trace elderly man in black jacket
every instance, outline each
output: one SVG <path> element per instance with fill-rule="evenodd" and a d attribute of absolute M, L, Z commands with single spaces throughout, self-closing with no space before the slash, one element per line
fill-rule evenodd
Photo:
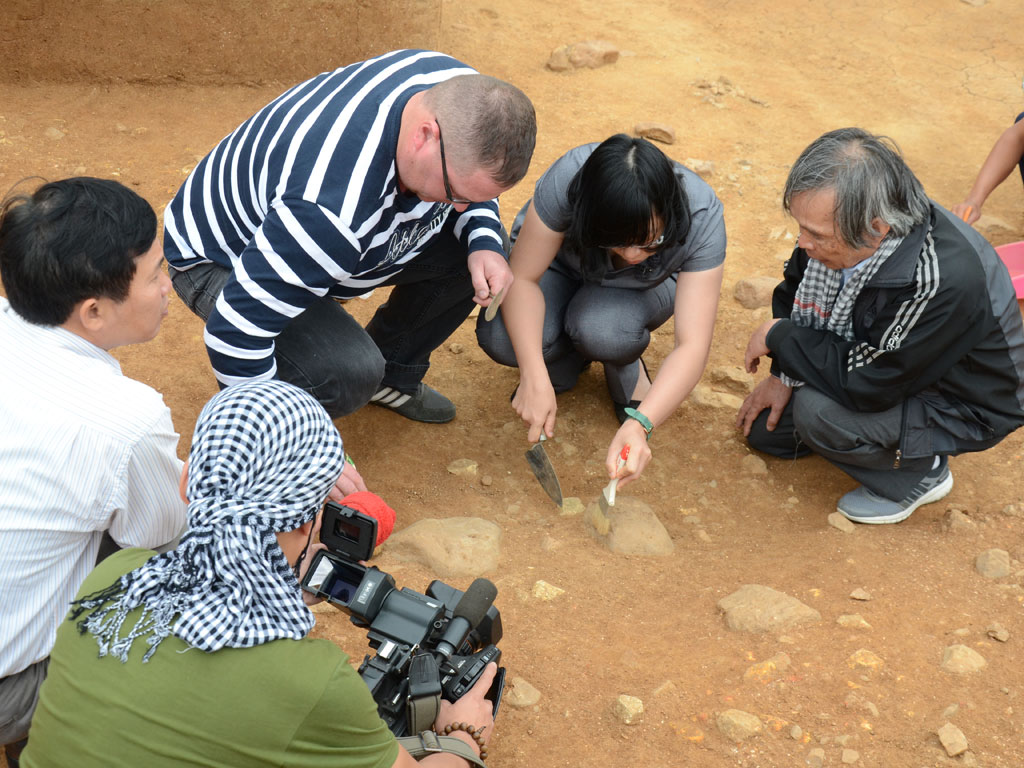
<path fill-rule="evenodd" d="M 989 448 L 1024 423 L 1024 328 L 1009 276 L 991 246 L 972 229 L 930 200 L 892 142 L 853 127 L 826 133 L 806 148 L 791 169 L 784 192 L 784 206 L 800 226 L 800 236 L 773 297 L 773 317 L 753 332 L 745 354 L 746 370 L 754 372 L 762 355 L 773 357 L 772 372 L 744 401 L 736 420 L 753 448 L 785 458 L 817 452 L 862 484 L 838 500 L 838 512 L 861 523 L 897 523 L 920 506 L 943 498 L 953 487 L 947 456 Z"/>

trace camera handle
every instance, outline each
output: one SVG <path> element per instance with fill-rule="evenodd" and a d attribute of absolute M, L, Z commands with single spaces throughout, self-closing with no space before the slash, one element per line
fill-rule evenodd
<path fill-rule="evenodd" d="M 409 733 L 419 733 L 431 730 L 439 712 L 442 689 L 440 679 L 440 671 L 434 655 L 428 652 L 419 652 L 411 657 L 408 676 L 408 699 L 407 703 L 408 729 Z"/>

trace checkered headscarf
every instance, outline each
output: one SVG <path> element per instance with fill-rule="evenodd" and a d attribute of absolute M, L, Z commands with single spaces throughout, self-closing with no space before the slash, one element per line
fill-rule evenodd
<path fill-rule="evenodd" d="M 282 638 L 300 639 L 309 632 L 314 622 L 302 599 L 299 585 L 273 534 L 292 530 L 313 519 L 344 466 L 342 442 L 326 411 L 313 397 L 294 386 L 278 381 L 255 381 L 221 390 L 203 409 L 197 422 L 188 464 L 189 527 L 177 549 L 154 557 L 106 589 L 76 602 L 71 618 L 92 610 L 77 626 L 97 637 L 101 657 L 109 653 L 125 662 L 134 639 L 149 634 L 146 662 L 166 635 L 173 634 L 192 646 L 211 653 L 223 647 L 251 647 Z M 144 610 L 130 633 L 119 635 L 130 611 L 141 606 Z"/>
<path fill-rule="evenodd" d="M 890 233 L 883 238 L 874 254 L 864 261 L 859 269 L 843 284 L 843 269 L 830 269 L 818 260 L 811 258 L 796 291 L 790 318 L 795 326 L 830 331 L 849 341 L 854 339 L 852 316 L 855 301 L 864 287 L 891 254 L 896 250 L 903 239 Z M 804 382 L 782 373 L 779 379 L 789 387 L 803 386 Z"/>

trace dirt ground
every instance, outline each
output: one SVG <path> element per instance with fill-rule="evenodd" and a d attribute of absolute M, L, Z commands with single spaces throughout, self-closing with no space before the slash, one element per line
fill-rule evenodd
<path fill-rule="evenodd" d="M 740 462 L 748 453 L 728 411 L 686 404 L 652 436 L 654 460 L 643 478 L 626 490 L 654 508 L 676 543 L 672 557 L 613 556 L 589 538 L 580 517 L 561 516 L 529 474 L 523 458 L 527 434 L 507 402 L 517 374 L 491 363 L 476 345 L 471 320 L 435 353 L 427 381 L 457 402 L 458 418 L 444 427 L 415 424 L 380 409 L 366 409 L 337 423 L 368 484 L 398 510 L 400 527 L 427 517 L 480 516 L 503 527 L 501 564 L 493 574 L 506 633 L 501 645 L 510 675 L 525 678 L 543 694 L 535 708 L 501 710 L 490 763 L 501 768 L 604 764 L 648 766 L 800 766 L 822 748 L 825 761 L 871 767 L 966 765 L 1007 768 L 1024 765 L 1024 519 L 1002 513 L 1008 503 L 1024 504 L 1024 429 L 985 454 L 953 458 L 954 489 L 947 500 L 921 509 L 900 526 L 861 527 L 846 535 L 825 521 L 851 480 L 822 460 L 768 461 L 768 475 L 744 475 Z M 529 176 L 501 199 L 507 225 L 548 164 L 570 147 L 654 120 L 675 127 L 671 157 L 713 162 L 708 180 L 725 204 L 729 244 L 718 322 L 709 367 L 740 365 L 748 334 L 761 317 L 733 300 L 733 285 L 745 276 L 778 275 L 795 226 L 780 209 L 780 190 L 789 164 L 809 141 L 829 129 L 853 124 L 894 137 L 933 198 L 949 207 L 962 199 L 992 142 L 1024 107 L 1019 31 L 1024 28 L 1024 6 L 1011 0 L 671 2 L 501 0 L 406 2 L 375 11 L 369 2 L 202 3 L 16 0 L 0 28 L 0 191 L 29 175 L 117 177 L 162 209 L 197 161 L 227 132 L 293 82 L 386 48 L 429 44 L 523 88 L 536 104 L 541 132 Z M 214 389 L 197 319 L 173 296 L 169 316 L 155 342 L 117 351 L 125 373 L 163 392 L 187 451 L 195 417 Z M 551 450 L 566 495 L 592 502 L 604 484 L 603 456 L 616 424 L 597 366 L 559 402 L 557 437 Z M 780 636 L 728 631 L 716 602 L 745 584 L 764 584 L 800 599 L 823 615 L 820 623 Z M 994 244 L 1024 239 L 1024 198 L 1017 178 L 993 194 L 981 225 Z M 543 67 L 553 47 L 598 37 L 622 49 L 616 64 L 556 74 Z M 733 707 L 761 716 L 766 732 L 737 745 L 718 732 L 716 716 Z M 983 671 L 960 677 L 939 668 L 945 647 L 965 643 L 988 660 Z M 321 615 L 318 630 L 361 659 L 366 641 L 342 617 Z M 975 557 L 990 547 L 1010 551 L 1012 575 L 992 581 L 975 572 Z M 782 651 L 793 660 L 789 672 L 770 682 L 744 681 L 744 671 Z M 432 574 L 386 557 L 377 563 L 407 587 L 423 590 Z M 948 759 L 935 733 L 948 720 L 963 730 L 970 754 Z M 615 718 L 614 702 L 621 693 L 643 699 L 643 722 L 628 727 Z M 494 481 L 488 486 L 446 473 L 449 462 L 473 458 Z M 653 371 L 672 347 L 672 324 L 658 331 L 646 358 Z M 859 648 L 877 653 L 885 665 L 871 673 L 852 669 L 847 660 Z M 963 533 L 943 530 L 948 507 L 961 508 L 976 525 Z M 566 591 L 550 603 L 530 596 L 539 578 Z M 871 629 L 843 629 L 837 616 L 860 612 Z M 383 297 L 348 305 L 364 320 Z M 985 634 L 996 621 L 1010 632 L 1005 644 Z M 857 587 L 872 593 L 869 603 L 849 598 Z"/>

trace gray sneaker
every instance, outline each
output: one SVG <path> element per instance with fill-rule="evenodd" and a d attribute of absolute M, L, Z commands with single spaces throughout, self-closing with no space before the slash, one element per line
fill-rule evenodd
<path fill-rule="evenodd" d="M 841 497 L 837 506 L 837 511 L 850 520 L 858 523 L 877 524 L 898 523 L 910 516 L 918 507 L 941 499 L 949 493 L 954 485 L 947 457 L 942 456 L 938 467 L 930 471 L 904 499 L 895 501 L 880 496 L 861 486 Z"/>
<path fill-rule="evenodd" d="M 383 386 L 370 400 L 370 404 L 390 409 L 403 416 L 412 420 L 425 423 L 447 423 L 455 417 L 456 411 L 454 404 L 445 396 L 421 382 L 414 394 L 404 394 L 390 387 Z"/>

